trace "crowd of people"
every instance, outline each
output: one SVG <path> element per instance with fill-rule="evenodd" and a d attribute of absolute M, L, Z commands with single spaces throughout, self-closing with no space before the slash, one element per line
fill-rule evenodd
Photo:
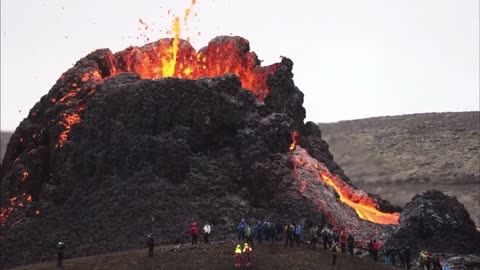
<path fill-rule="evenodd" d="M 331 251 L 332 257 L 331 264 L 336 265 L 338 256 L 342 253 L 354 255 L 355 238 L 352 234 L 348 234 L 344 231 L 337 232 L 328 226 L 323 227 L 321 231 L 317 225 L 312 224 L 308 226 L 306 231 L 301 223 L 290 222 L 283 225 L 280 223 L 273 223 L 267 220 L 263 221 L 257 221 L 252 227 L 243 218 L 236 227 L 236 231 L 238 235 L 238 242 L 234 248 L 235 267 L 240 268 L 243 262 L 248 267 L 251 263 L 251 257 L 255 243 L 260 244 L 265 241 L 273 244 L 276 241 L 284 241 L 284 248 L 298 246 L 304 243 L 308 248 L 315 249 L 319 238 L 323 239 L 322 240 L 323 249 Z M 376 262 L 380 261 L 379 253 L 381 252 L 383 256 L 383 262 L 386 264 L 397 265 L 404 269 L 411 269 L 411 252 L 408 246 L 402 249 L 397 249 L 385 248 L 380 251 L 380 243 L 375 239 L 369 241 L 367 246 L 369 254 L 369 258 Z M 419 255 L 419 264 L 422 270 L 450 270 L 449 265 L 441 265 L 439 256 L 430 256 L 427 251 L 422 250 Z M 192 247 L 197 247 L 198 243 L 199 233 L 198 224 L 193 219 L 189 231 Z M 63 267 L 63 262 L 65 246 L 64 242 L 58 242 L 57 247 L 58 258 L 57 263 L 57 267 Z M 148 233 L 146 241 L 149 257 L 153 257 L 155 243 L 153 233 Z M 207 221 L 203 227 L 203 241 L 205 245 L 209 244 L 212 227 Z"/>

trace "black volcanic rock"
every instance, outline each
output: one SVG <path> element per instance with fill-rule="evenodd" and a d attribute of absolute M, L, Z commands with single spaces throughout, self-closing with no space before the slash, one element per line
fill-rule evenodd
<path fill-rule="evenodd" d="M 439 191 L 433 190 L 421 193 L 415 196 L 411 202 L 407 203 L 400 217 L 400 223 L 391 237 L 385 244 L 388 247 L 401 247 L 410 246 L 412 250 L 416 252 L 422 249 L 435 252 L 462 254 L 480 254 L 480 232 L 477 231 L 475 225 L 465 207 L 454 197 L 446 195 Z"/>

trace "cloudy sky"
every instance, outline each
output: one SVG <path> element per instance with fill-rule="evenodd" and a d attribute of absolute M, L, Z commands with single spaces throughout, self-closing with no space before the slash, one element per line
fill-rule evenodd
<path fill-rule="evenodd" d="M 308 121 L 327 122 L 376 116 L 424 112 L 463 111 L 479 110 L 479 0 L 408 0 L 396 1 L 374 0 L 298 0 L 294 1 L 214 0 L 197 0 L 188 24 L 183 26 L 182 38 L 190 37 L 195 48 L 200 48 L 217 35 L 240 35 L 250 40 L 251 47 L 266 64 L 277 62 L 280 56 L 287 56 L 294 61 L 295 82 L 304 93 Z M 168 35 L 174 13 L 182 16 L 192 0 L 120 1 L 1 0 L 1 130 L 14 130 L 36 102 L 45 95 L 61 74 L 69 68 L 79 59 L 97 48 L 109 48 L 114 52 L 132 45 L 139 45 Z M 148 30 L 140 30 L 139 18 L 149 25 Z"/>

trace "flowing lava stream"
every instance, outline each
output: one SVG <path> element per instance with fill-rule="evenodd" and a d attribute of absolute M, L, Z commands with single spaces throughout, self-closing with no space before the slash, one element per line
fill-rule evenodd
<path fill-rule="evenodd" d="M 339 177 L 331 173 L 325 165 L 310 156 L 306 150 L 297 145 L 296 141 L 298 134 L 295 130 L 292 134 L 292 143 L 289 150 L 294 150 L 292 153 L 292 159 L 294 167 L 294 173 L 300 185 L 300 192 L 304 192 L 307 187 L 307 183 L 298 172 L 298 169 L 301 168 L 306 171 L 309 171 L 311 175 L 316 175 L 317 181 L 332 187 L 338 195 L 341 202 L 353 208 L 360 218 L 366 220 L 379 224 L 398 224 L 400 213 L 385 213 L 378 210 L 376 202 L 371 198 L 364 191 L 355 189 L 346 183 Z"/>

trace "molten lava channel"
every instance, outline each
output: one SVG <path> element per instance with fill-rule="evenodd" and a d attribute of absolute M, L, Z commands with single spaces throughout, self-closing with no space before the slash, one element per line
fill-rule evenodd
<path fill-rule="evenodd" d="M 325 165 L 310 156 L 306 150 L 297 145 L 296 149 L 292 154 L 292 158 L 294 166 L 294 170 L 301 168 L 317 176 L 318 181 L 332 187 L 338 195 L 341 202 L 353 208 L 360 218 L 379 224 L 398 224 L 400 213 L 385 213 L 378 210 L 376 202 L 363 191 L 355 189 L 346 183 L 339 177 L 332 174 Z M 302 179 L 302 175 L 295 173 L 297 180 L 300 184 L 300 191 L 304 192 L 307 187 L 307 181 Z"/>

